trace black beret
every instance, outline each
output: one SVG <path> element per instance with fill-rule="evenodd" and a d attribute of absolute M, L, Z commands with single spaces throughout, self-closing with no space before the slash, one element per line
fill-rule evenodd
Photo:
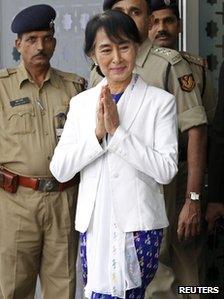
<path fill-rule="evenodd" d="M 113 5 L 117 2 L 119 2 L 119 0 L 104 0 L 103 5 L 103 10 L 107 10 L 112 8 Z M 146 0 L 147 4 L 149 1 L 150 0 Z"/>
<path fill-rule="evenodd" d="M 50 6 L 45 4 L 40 4 L 42 5 L 36 5 L 30 6 L 19 12 L 14 18 L 12 22 L 11 27 L 12 32 L 19 34 L 27 32 L 35 31 L 48 30 L 54 27 L 54 20 L 56 16 L 56 12 L 53 7 Z"/>
<path fill-rule="evenodd" d="M 149 4 L 150 12 L 151 13 L 153 13 L 153 11 L 165 9 L 172 9 L 177 18 L 179 19 L 179 11 L 178 6 L 176 2 L 176 0 L 150 0 L 150 6 Z"/>

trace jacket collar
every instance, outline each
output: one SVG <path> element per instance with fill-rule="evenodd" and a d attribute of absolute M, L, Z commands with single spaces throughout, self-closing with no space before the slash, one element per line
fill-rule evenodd
<path fill-rule="evenodd" d="M 118 109 L 120 120 L 120 122 L 122 126 L 125 130 L 129 130 L 135 119 L 144 100 L 144 98 L 147 87 L 146 83 L 142 80 L 140 76 L 136 74 L 133 74 L 132 80 L 129 85 L 120 99 L 118 103 Z M 122 97 L 124 97 L 123 99 L 122 101 Z"/>

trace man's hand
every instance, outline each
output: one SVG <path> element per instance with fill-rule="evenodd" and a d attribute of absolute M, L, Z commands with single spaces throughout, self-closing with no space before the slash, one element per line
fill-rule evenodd
<path fill-rule="evenodd" d="M 106 132 L 111 135 L 113 135 L 119 125 L 119 117 L 116 104 L 113 100 L 108 85 L 102 88 L 102 93 L 101 91 L 102 97 L 103 106 L 104 112 L 104 121 Z"/>
<path fill-rule="evenodd" d="M 179 241 L 187 240 L 192 237 L 194 237 L 200 233 L 201 219 L 201 210 L 200 201 L 193 201 L 190 199 L 186 199 L 185 203 L 180 213 L 178 220 L 178 225 L 177 232 Z"/>
<path fill-rule="evenodd" d="M 208 231 L 211 232 L 214 228 L 216 220 L 221 217 L 224 216 L 224 204 L 222 203 L 208 203 L 206 211 L 206 217 L 205 215 L 206 220 L 208 223 Z"/>

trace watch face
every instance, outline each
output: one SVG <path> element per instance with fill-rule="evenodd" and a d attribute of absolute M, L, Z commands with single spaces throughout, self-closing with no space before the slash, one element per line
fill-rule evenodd
<path fill-rule="evenodd" d="M 201 195 L 195 192 L 190 192 L 190 199 L 193 200 L 199 200 L 200 196 Z"/>

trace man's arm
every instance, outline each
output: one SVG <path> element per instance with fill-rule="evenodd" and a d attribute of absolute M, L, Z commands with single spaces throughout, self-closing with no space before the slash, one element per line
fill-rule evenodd
<path fill-rule="evenodd" d="M 186 194 L 186 200 L 184 205 L 180 213 L 178 221 L 178 230 L 177 228 L 178 237 L 180 240 L 184 238 L 187 239 L 196 235 L 200 232 L 201 216 L 201 201 L 194 201 L 189 198 L 190 192 L 195 192 L 200 194 L 202 186 L 205 168 L 206 162 L 207 135 L 206 131 L 206 125 L 202 125 L 200 126 L 194 127 L 188 130 L 188 139 L 187 160 L 188 172 Z"/>
<path fill-rule="evenodd" d="M 171 70 L 169 81 L 170 81 L 169 87 L 169 91 L 175 94 L 178 102 L 178 114 L 180 131 L 186 131 L 188 134 L 188 138 L 186 146 L 183 140 L 180 145 L 181 148 L 186 149 L 187 171 L 188 175 L 187 177 L 185 194 L 179 195 L 181 194 L 176 195 L 185 197 L 185 201 L 178 218 L 178 224 L 177 233 L 180 240 L 184 238 L 193 237 L 199 233 L 201 220 L 201 204 L 198 202 L 193 202 L 189 197 L 189 192 L 201 193 L 205 164 L 207 137 L 207 120 L 204 108 L 202 104 L 201 95 L 196 83 L 194 80 L 194 76 L 187 62 L 175 64 Z M 178 82 L 175 84 L 176 77 Z M 174 85 L 175 89 L 171 89 Z"/>

